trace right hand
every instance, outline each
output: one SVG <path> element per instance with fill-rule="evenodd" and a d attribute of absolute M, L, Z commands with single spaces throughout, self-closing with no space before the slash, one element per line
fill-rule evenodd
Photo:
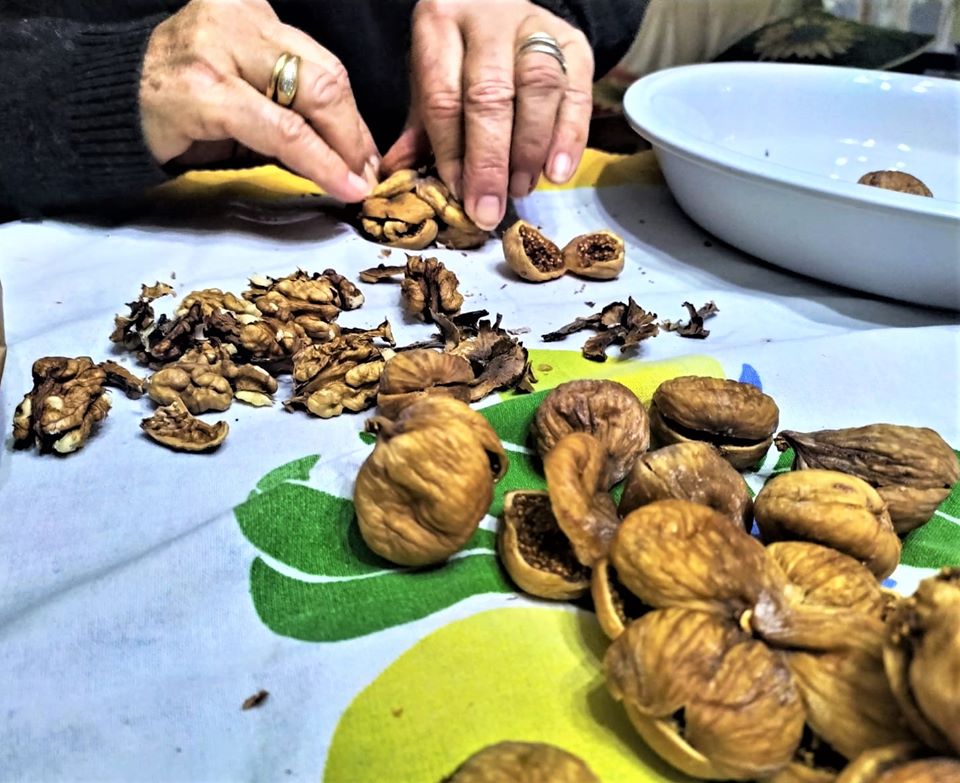
<path fill-rule="evenodd" d="M 377 177 L 380 160 L 373 138 L 359 114 L 343 63 L 303 32 L 281 23 L 266 0 L 194 0 L 156 27 L 148 42 L 140 85 L 141 120 L 146 144 L 161 166 L 173 160 L 190 165 L 233 158 L 237 143 L 278 162 L 314 182 L 331 195 L 348 203 L 367 197 Z M 275 62 L 285 51 L 301 57 L 297 92 L 292 108 L 283 108 L 265 96 Z"/>

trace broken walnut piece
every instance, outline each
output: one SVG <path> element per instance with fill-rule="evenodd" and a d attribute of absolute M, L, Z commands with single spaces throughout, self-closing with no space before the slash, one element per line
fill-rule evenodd
<path fill-rule="evenodd" d="M 504 741 L 487 747 L 477 752 L 460 765 L 453 773 L 444 779 L 441 783 L 600 783 L 599 779 L 582 759 L 558 747 L 543 743 Z"/>
<path fill-rule="evenodd" d="M 147 393 L 151 400 L 159 405 L 168 405 L 179 399 L 190 413 L 197 414 L 209 411 L 223 411 L 229 408 L 233 398 L 233 390 L 230 381 L 237 374 L 230 346 L 208 343 L 192 348 L 177 361 L 155 372 L 146 382 Z"/>
<path fill-rule="evenodd" d="M 110 402 L 104 387 L 107 372 L 88 357 L 45 357 L 35 361 L 32 368 L 33 389 L 27 393 L 14 412 L 13 423 L 14 447 L 27 448 L 37 443 L 41 453 L 69 454 L 84 446 L 95 426 L 108 416 Z"/>
<path fill-rule="evenodd" d="M 558 246 L 548 239 L 533 226 L 525 221 L 521 220 L 514 223 L 504 234 L 502 243 L 505 260 L 512 270 L 523 279 L 533 282 L 542 282 L 560 277 L 567 271 L 562 254 Z"/>
<path fill-rule="evenodd" d="M 901 546 L 883 500 L 872 486 L 855 476 L 834 471 L 811 469 L 781 473 L 767 482 L 755 499 L 754 512 L 762 540 L 766 542 L 797 540 L 823 544 L 845 553 L 867 566 L 881 580 L 892 574 L 899 562 Z"/>
<path fill-rule="evenodd" d="M 779 420 L 779 410 L 773 399 L 751 384 L 725 379 L 696 376 L 683 376 L 662 382 L 653 395 L 650 410 L 651 435 L 661 445 L 691 441 L 705 441 L 713 444 L 724 459 L 740 471 L 754 466 L 770 448 Z"/>
<path fill-rule="evenodd" d="M 170 404 L 159 408 L 152 417 L 142 420 L 141 427 L 146 435 L 156 442 L 175 451 L 194 452 L 202 452 L 211 450 L 220 446 L 229 432 L 229 426 L 224 420 L 210 425 L 191 415 L 182 401 L 178 397 Z"/>
<path fill-rule="evenodd" d="M 527 594 L 550 600 L 572 600 L 585 594 L 590 584 L 590 571 L 575 558 L 569 541 L 558 525 L 552 509 L 548 493 L 539 491 L 509 491 L 504 498 L 504 510 L 497 538 L 498 550 L 502 564 L 514 583 Z"/>
<path fill-rule="evenodd" d="M 578 236 L 571 240 L 562 250 L 563 261 L 568 271 L 583 277 L 606 280 L 616 278 L 624 268 L 625 258 L 625 247 L 622 238 L 610 231 L 599 231 Z"/>
<path fill-rule="evenodd" d="M 560 439 L 571 432 L 587 432 L 600 440 L 607 454 L 610 486 L 622 480 L 629 472 L 635 461 L 649 447 L 650 437 L 647 412 L 640 401 L 630 389 L 619 383 L 607 380 L 579 380 L 560 384 L 546 396 L 537 410 L 530 428 L 530 436 L 538 453 L 543 459 Z"/>
<path fill-rule="evenodd" d="M 373 419 L 368 423 L 377 434 L 377 443 L 361 467 L 356 479 L 353 497 L 361 536 L 373 552 L 398 565 L 423 566 L 441 562 L 460 550 L 474 532 L 493 500 L 494 457 L 497 471 L 506 465 L 506 456 L 490 425 L 464 403 L 448 398 L 428 397 L 405 408 L 395 420 Z M 495 441 L 500 453 L 493 455 L 488 450 Z"/>
<path fill-rule="evenodd" d="M 102 362 L 98 365 L 105 373 L 105 385 L 119 389 L 130 399 L 139 399 L 146 392 L 146 381 L 135 375 L 118 363 L 109 360 Z"/>
<path fill-rule="evenodd" d="M 435 257 L 425 258 L 421 256 L 408 256 L 404 279 L 401 283 L 401 304 L 407 313 L 427 323 L 432 322 L 435 314 L 451 315 L 459 312 L 464 300 L 458 289 L 459 281 L 456 275 Z"/>

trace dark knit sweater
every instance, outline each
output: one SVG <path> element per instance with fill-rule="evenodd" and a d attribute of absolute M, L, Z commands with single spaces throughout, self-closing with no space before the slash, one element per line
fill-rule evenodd
<path fill-rule="evenodd" d="M 1 0 L 0 5 L 0 217 L 42 215 L 135 194 L 165 179 L 167 175 L 153 160 L 143 141 L 138 106 L 140 68 L 149 36 L 156 25 L 186 3 L 173 0 Z M 305 31 L 344 61 L 361 111 L 381 151 L 387 150 L 401 129 L 408 109 L 408 71 L 406 66 L 411 12 L 416 0 L 275 0 L 271 3 L 282 20 Z M 594 48 L 598 76 L 610 69 L 625 52 L 635 34 L 647 0 L 537 0 L 539 4 L 580 27 Z"/>

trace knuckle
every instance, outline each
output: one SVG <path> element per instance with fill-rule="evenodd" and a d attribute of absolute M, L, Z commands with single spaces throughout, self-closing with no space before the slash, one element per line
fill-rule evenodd
<path fill-rule="evenodd" d="M 308 128 L 306 121 L 301 115 L 291 111 L 279 112 L 279 116 L 275 120 L 278 134 L 281 140 L 286 143 L 293 144 L 300 142 L 306 139 Z"/>
<path fill-rule="evenodd" d="M 423 101 L 424 112 L 429 116 L 442 120 L 458 119 L 461 115 L 463 110 L 463 101 L 459 91 L 451 89 L 436 89 L 424 93 Z"/>
<path fill-rule="evenodd" d="M 205 58 L 197 58 L 183 69 L 183 76 L 188 93 L 201 95 L 215 87 L 222 86 L 228 78 L 226 73 L 211 61 Z"/>
<path fill-rule="evenodd" d="M 546 144 L 549 139 L 549 134 L 541 134 L 540 138 L 533 135 L 527 136 L 518 136 L 514 138 L 511 154 L 513 168 L 528 169 L 541 168 L 546 157 Z"/>
<path fill-rule="evenodd" d="M 517 88 L 541 92 L 559 91 L 565 87 L 565 78 L 557 63 L 551 59 L 548 63 L 538 58 L 536 62 L 529 62 L 517 71 Z"/>
<path fill-rule="evenodd" d="M 343 100 L 350 93 L 349 81 L 346 70 L 342 63 L 337 61 L 331 67 L 320 72 L 314 79 L 310 87 L 309 94 L 312 102 L 319 107 L 327 107 Z"/>
<path fill-rule="evenodd" d="M 467 111 L 475 110 L 482 112 L 498 113 L 512 110 L 516 89 L 512 79 L 507 77 L 505 73 L 491 73 L 484 75 L 468 84 L 464 92 L 464 101 Z"/>

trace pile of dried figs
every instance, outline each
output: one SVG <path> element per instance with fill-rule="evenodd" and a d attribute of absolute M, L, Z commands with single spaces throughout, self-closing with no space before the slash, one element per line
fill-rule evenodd
<path fill-rule="evenodd" d="M 881 783 L 960 781 L 960 569 L 946 569 L 906 599 L 880 585 L 900 561 L 900 536 L 926 521 L 960 478 L 956 453 L 931 429 L 886 424 L 806 433 L 778 431 L 780 412 L 775 400 L 751 384 L 689 375 L 661 383 L 647 408 L 627 387 L 611 381 L 573 381 L 554 388 L 538 407 L 530 428 L 530 445 L 542 459 L 547 491 L 507 491 L 497 538 L 501 563 L 517 586 L 530 595 L 553 600 L 590 599 L 611 643 L 602 662 L 608 689 L 647 744 L 669 763 L 691 776 L 708 779 Z M 482 519 L 507 459 L 491 427 L 456 394 L 437 391 L 371 421 L 379 440 L 357 479 L 355 497 L 361 533 L 373 550 L 396 563 L 414 566 L 440 562 L 461 548 Z M 571 780 L 595 780 L 579 760 L 552 749 L 509 743 L 477 753 L 449 780 L 545 780 L 551 765 L 570 770 Z M 793 468 L 770 479 L 754 498 L 740 471 L 754 468 L 773 444 L 796 454 Z M 619 503 L 611 490 L 622 482 Z"/>

